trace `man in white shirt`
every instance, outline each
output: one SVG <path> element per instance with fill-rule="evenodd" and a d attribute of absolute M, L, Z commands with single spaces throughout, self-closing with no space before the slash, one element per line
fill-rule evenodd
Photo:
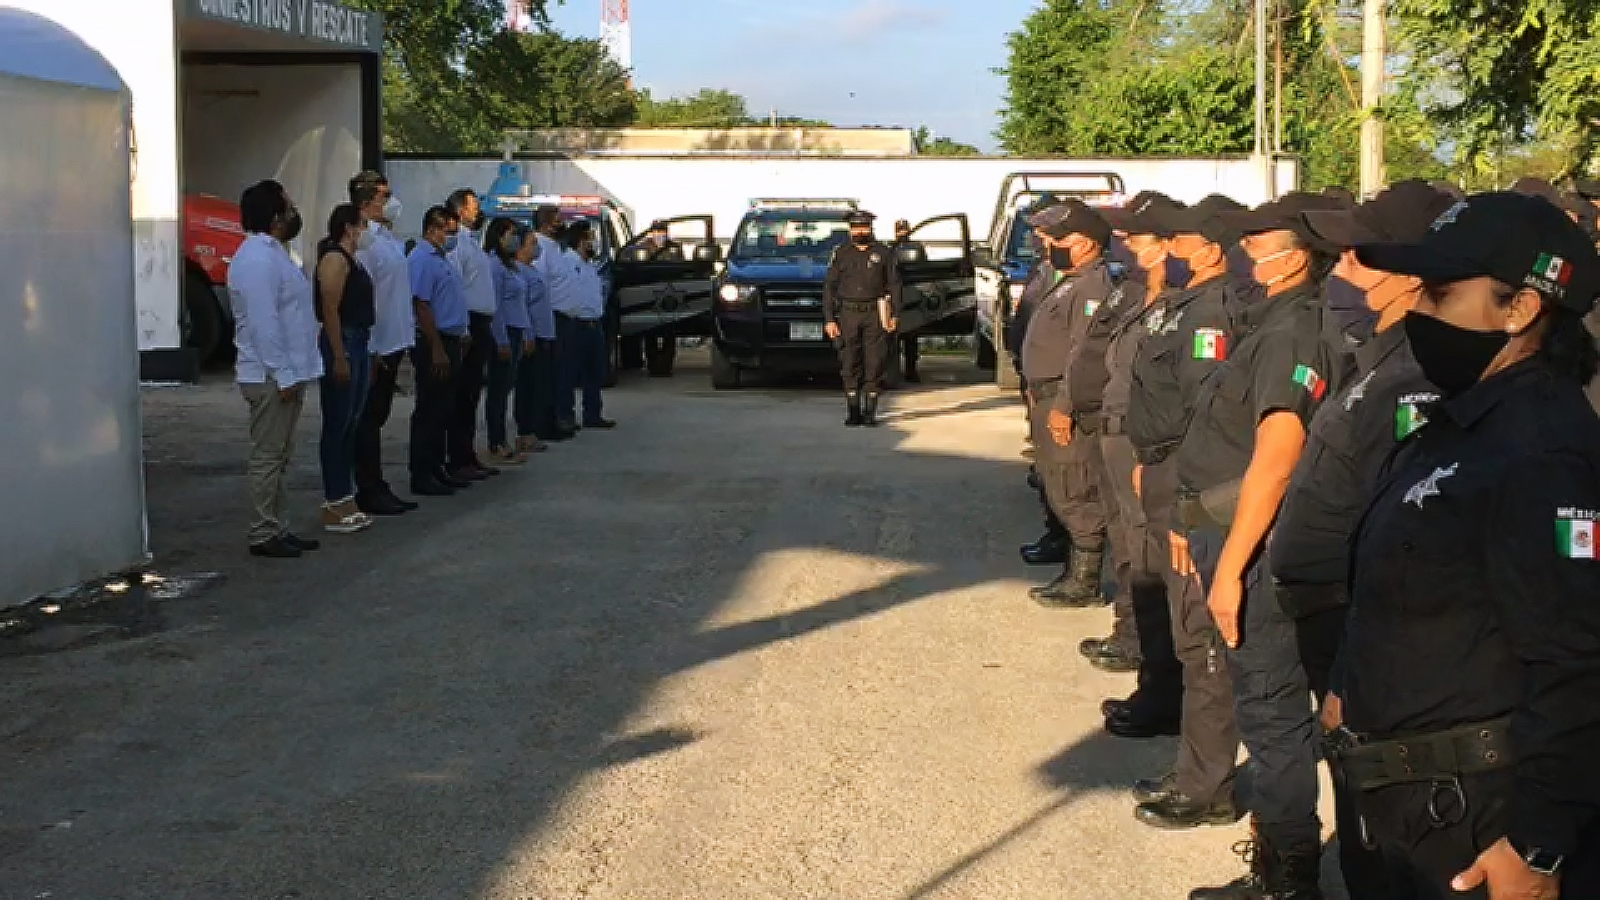
<path fill-rule="evenodd" d="M 565 234 L 566 250 L 550 264 L 551 298 L 556 320 L 560 366 L 557 402 L 558 421 L 564 430 L 574 430 L 577 422 L 575 392 L 581 389 L 583 397 L 582 427 L 589 429 L 611 429 L 617 424 L 603 417 L 602 389 L 607 363 L 607 344 L 604 326 L 606 298 L 602 280 L 595 263 L 596 249 L 593 229 L 589 221 L 579 220 L 568 224 Z"/>
<path fill-rule="evenodd" d="M 287 527 L 287 479 L 296 425 L 303 407 L 305 387 L 323 375 L 312 283 L 290 255 L 287 244 L 298 236 L 304 223 L 281 183 L 267 179 L 245 190 L 240 201 L 242 226 L 249 236 L 235 254 L 229 269 L 228 286 L 235 327 L 237 381 L 250 409 L 251 451 L 247 470 L 254 518 L 248 534 L 251 555 L 272 558 L 295 558 L 320 546 L 317 541 L 298 538 Z"/>
<path fill-rule="evenodd" d="M 350 198 L 368 224 L 355 257 L 373 278 L 376 314 L 371 336 L 371 351 L 374 358 L 371 388 L 357 428 L 355 455 L 356 498 L 359 509 L 370 515 L 398 515 L 416 508 L 417 504 L 396 497 L 383 475 L 381 448 L 382 432 L 391 414 L 399 367 L 407 351 L 414 345 L 416 328 L 405 245 L 392 231 L 402 212 L 400 201 L 392 196 L 388 180 L 381 173 L 365 171 L 352 178 L 349 187 Z"/>
<path fill-rule="evenodd" d="M 475 446 L 480 418 L 479 409 L 487 378 L 487 367 L 496 347 L 491 325 L 498 300 L 489 267 L 492 261 L 482 246 L 484 219 L 477 194 L 469 188 L 455 190 L 446 201 L 446 206 L 457 215 L 461 224 L 460 239 L 449 257 L 460 276 L 469 314 L 469 339 L 455 383 L 456 393 L 452 422 L 449 429 L 447 469 L 452 477 L 464 481 L 478 481 L 499 473 L 498 469 L 483 464 L 476 455 Z"/>

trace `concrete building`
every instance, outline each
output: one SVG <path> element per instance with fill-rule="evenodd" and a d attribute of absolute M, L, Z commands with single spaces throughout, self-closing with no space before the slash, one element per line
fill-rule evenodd
<path fill-rule="evenodd" d="M 328 0 L 3 0 L 0 5 L 22 8 L 57 23 L 107 59 L 132 94 L 132 202 L 138 346 L 143 378 L 180 381 L 196 375 L 196 355 L 183 348 L 183 299 L 186 270 L 182 223 L 183 197 L 210 193 L 235 202 L 245 185 L 276 176 L 295 198 L 307 222 L 301 250 L 309 250 L 332 207 L 343 199 L 348 178 L 360 168 L 380 165 L 382 17 Z M 216 297 L 190 298 L 190 302 L 218 302 Z"/>

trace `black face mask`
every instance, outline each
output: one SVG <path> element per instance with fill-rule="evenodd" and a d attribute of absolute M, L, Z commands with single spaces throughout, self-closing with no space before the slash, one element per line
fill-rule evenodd
<path fill-rule="evenodd" d="M 284 221 L 282 240 L 286 242 L 292 241 L 299 236 L 303 227 L 303 220 L 298 209 L 291 207 Z"/>
<path fill-rule="evenodd" d="M 871 234 L 856 234 L 851 236 L 852 242 L 858 246 L 864 247 L 870 245 L 874 239 Z"/>
<path fill-rule="evenodd" d="M 1165 282 L 1169 287 L 1178 288 L 1185 288 L 1193 278 L 1193 270 L 1188 260 L 1174 255 L 1169 254 L 1165 260 Z"/>
<path fill-rule="evenodd" d="M 1461 394 L 1476 384 L 1490 364 L 1509 342 L 1510 335 L 1502 331 L 1479 331 L 1457 327 L 1434 317 L 1411 311 L 1404 319 L 1404 327 L 1413 353 L 1424 375 L 1447 397 Z"/>
<path fill-rule="evenodd" d="M 1378 314 L 1369 308 L 1362 290 L 1339 276 L 1330 276 L 1322 283 L 1323 296 L 1326 307 L 1342 333 L 1364 342 L 1371 339 L 1374 334 Z"/>
<path fill-rule="evenodd" d="M 1070 251 L 1064 248 L 1051 247 L 1049 252 L 1049 256 L 1052 267 L 1058 272 L 1065 272 L 1069 271 L 1073 268 Z"/>

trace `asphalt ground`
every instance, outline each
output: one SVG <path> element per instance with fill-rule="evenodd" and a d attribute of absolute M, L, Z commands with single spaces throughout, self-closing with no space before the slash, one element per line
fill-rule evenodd
<path fill-rule="evenodd" d="M 304 561 L 261 561 L 244 555 L 245 405 L 227 379 L 144 392 L 151 536 L 157 569 L 168 574 L 222 572 L 226 580 L 188 599 L 163 602 L 156 633 L 58 652 L 0 656 L 7 699 L 0 711 L 0 897 L 35 899 L 367 898 L 525 900 L 697 898 L 1176 898 L 1242 871 L 1230 849 L 1243 827 L 1163 834 L 1135 822 L 1127 785 L 1170 764 L 1173 741 L 1126 742 L 1099 730 L 1099 701 L 1131 689 L 1131 677 L 1100 673 L 1076 658 L 1077 641 L 1107 630 L 1108 611 L 1049 611 L 1031 604 L 1016 547 L 1039 531 L 1037 505 L 1024 486 L 1022 409 L 959 360 L 925 358 L 928 384 L 893 396 L 884 428 L 845 430 L 835 388 L 795 383 L 723 394 L 710 390 L 703 355 L 687 352 L 673 380 L 628 379 L 607 397 L 617 431 L 585 434 L 515 471 L 352 537 L 324 536 L 325 549 Z M 302 425 L 291 485 L 308 536 L 318 500 L 314 402 Z M 400 487 L 408 401 L 400 400 L 388 435 L 392 480 Z"/>

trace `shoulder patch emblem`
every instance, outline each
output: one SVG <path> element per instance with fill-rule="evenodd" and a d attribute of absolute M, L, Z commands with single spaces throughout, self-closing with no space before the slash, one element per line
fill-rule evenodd
<path fill-rule="evenodd" d="M 1192 358 L 1198 360 L 1208 360 L 1225 361 L 1227 357 L 1227 336 L 1222 330 L 1213 328 L 1197 328 L 1193 335 Z"/>
<path fill-rule="evenodd" d="M 1091 317 L 1097 312 L 1101 305 L 1102 301 L 1098 299 L 1085 300 L 1084 309 L 1084 316 Z"/>
<path fill-rule="evenodd" d="M 1586 510 L 1563 509 L 1558 511 L 1556 523 L 1557 551 L 1560 556 L 1570 559 L 1588 559 L 1592 560 L 1596 558 L 1596 516 L 1594 511 Z"/>
<path fill-rule="evenodd" d="M 1426 425 L 1428 420 L 1423 408 L 1437 401 L 1440 396 L 1435 393 L 1425 392 L 1405 395 L 1398 398 L 1395 415 L 1395 441 L 1403 441 Z"/>
<path fill-rule="evenodd" d="M 1293 381 L 1307 391 L 1313 400 L 1319 401 L 1323 399 L 1327 389 L 1327 383 L 1314 368 L 1303 364 L 1296 366 L 1292 376 Z"/>

